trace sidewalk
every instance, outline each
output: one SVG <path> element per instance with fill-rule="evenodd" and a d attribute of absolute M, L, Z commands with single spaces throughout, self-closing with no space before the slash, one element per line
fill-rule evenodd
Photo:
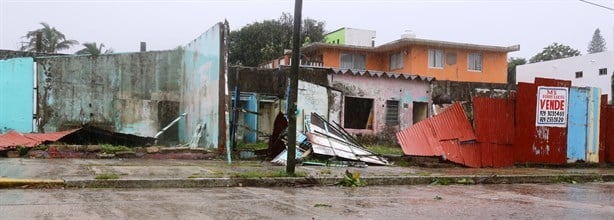
<path fill-rule="evenodd" d="M 369 185 L 387 185 L 438 184 L 486 184 L 509 183 L 567 183 L 601 181 L 614 181 L 614 168 L 516 168 L 494 169 L 401 167 L 391 166 L 370 166 L 365 168 L 343 167 L 297 166 L 296 171 L 299 177 L 284 177 L 286 167 L 273 165 L 268 162 L 250 161 L 236 161 L 229 165 L 226 161 L 214 160 L 171 160 L 137 159 L 44 159 L 3 158 L 0 161 L 0 187 L 52 185 L 68 187 L 105 187 L 130 188 L 169 187 L 173 188 L 194 187 L 212 187 L 257 186 L 261 187 L 288 186 L 333 185 L 343 180 L 346 170 L 360 173 L 360 177 Z"/>

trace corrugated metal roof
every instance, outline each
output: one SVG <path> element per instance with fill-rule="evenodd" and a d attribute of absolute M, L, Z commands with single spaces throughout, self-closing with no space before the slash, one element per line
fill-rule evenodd
<path fill-rule="evenodd" d="M 23 134 L 15 131 L 11 131 L 5 134 L 0 134 L 0 150 L 12 149 L 17 146 L 33 147 L 41 144 L 46 141 L 56 141 L 65 136 L 72 133 L 80 129 L 74 129 L 60 132 L 44 133 L 39 133 Z"/>
<path fill-rule="evenodd" d="M 361 70 L 345 69 L 331 68 L 332 71 L 336 74 L 340 74 L 342 75 L 347 74 L 363 76 L 377 77 L 381 77 L 397 79 L 414 80 L 423 80 L 429 82 L 436 79 L 434 77 L 430 77 L 422 76 L 414 74 L 398 73 L 381 71 Z"/>
<path fill-rule="evenodd" d="M 408 155 L 423 156 L 443 156 L 443 151 L 436 137 L 430 121 L 427 119 L 420 122 L 404 130 L 397 133 L 396 135 L 404 153 L 404 154 Z"/>
<path fill-rule="evenodd" d="M 434 117 L 430 119 L 432 124 L 438 140 L 450 140 L 457 139 L 461 141 L 468 141 L 476 139 L 473 129 L 469 121 L 466 116 L 463 108 L 460 103 L 455 103 L 449 107 L 445 111 Z"/>

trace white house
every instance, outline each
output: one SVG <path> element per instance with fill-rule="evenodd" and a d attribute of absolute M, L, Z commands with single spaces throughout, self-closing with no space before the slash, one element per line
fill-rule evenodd
<path fill-rule="evenodd" d="M 533 82 L 536 77 L 549 78 L 553 78 L 572 81 L 572 86 L 585 87 L 583 86 L 600 87 L 603 94 L 608 94 L 608 99 L 612 101 L 614 74 L 614 51 L 603 52 L 554 60 L 528 64 L 522 65 L 516 67 L 516 78 L 517 82 Z"/>

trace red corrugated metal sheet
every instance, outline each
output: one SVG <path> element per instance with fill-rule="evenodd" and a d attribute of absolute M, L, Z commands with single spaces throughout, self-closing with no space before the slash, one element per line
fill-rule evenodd
<path fill-rule="evenodd" d="M 475 134 L 471 125 L 466 116 L 463 108 L 460 103 L 455 103 L 449 107 L 443 112 L 430 119 L 434 130 L 438 140 L 453 140 L 457 139 L 461 141 L 466 141 L 475 140 L 476 138 Z"/>
<path fill-rule="evenodd" d="M 566 87 L 568 88 L 572 86 L 572 82 L 568 80 L 562 80 L 546 78 L 535 78 L 534 80 L 534 84 L 540 86 L 545 86 L 562 87 Z"/>
<path fill-rule="evenodd" d="M 546 79 L 537 79 L 535 81 L 543 84 L 537 84 L 519 83 L 516 102 L 515 133 L 515 142 L 514 155 L 516 162 L 546 163 L 553 164 L 561 164 L 566 163 L 567 145 L 567 128 L 543 127 L 536 127 L 535 122 L 536 115 L 537 87 L 541 85 L 553 86 L 570 85 L 567 81 L 561 81 Z"/>
<path fill-rule="evenodd" d="M 475 130 L 478 142 L 486 143 L 505 144 L 514 144 L 514 121 L 515 107 L 514 100 L 510 99 L 502 99 L 482 97 L 473 97 L 473 110 Z"/>
<path fill-rule="evenodd" d="M 606 161 L 606 150 L 607 126 L 607 103 L 608 97 L 607 95 L 603 95 L 601 96 L 600 109 L 600 125 L 599 130 L 600 128 L 599 139 L 599 153 L 598 151 L 599 159 L 599 163 L 605 163 Z"/>
<path fill-rule="evenodd" d="M 607 130 L 606 147 L 605 152 L 606 150 L 606 156 L 605 160 L 610 163 L 614 163 L 614 111 L 614 106 L 610 105 L 607 109 Z"/>
<path fill-rule="evenodd" d="M 442 156 L 443 152 L 439 143 L 436 137 L 430 120 L 426 119 L 396 134 L 399 142 L 402 147 L 402 149 L 406 155 L 424 156 Z"/>
<path fill-rule="evenodd" d="M 65 136 L 79 130 L 80 129 L 69 130 L 60 132 L 44 133 L 39 133 L 23 134 L 15 131 L 11 131 L 5 134 L 0 134 L 0 151 L 2 150 L 11 149 L 17 146 L 32 147 L 39 145 L 46 141 L 56 141 Z"/>
<path fill-rule="evenodd" d="M 489 144 L 492 154 L 493 167 L 508 167 L 513 166 L 516 161 L 514 157 L 514 149 L 515 149 L 514 145 Z M 486 143 L 481 143 L 484 144 Z"/>

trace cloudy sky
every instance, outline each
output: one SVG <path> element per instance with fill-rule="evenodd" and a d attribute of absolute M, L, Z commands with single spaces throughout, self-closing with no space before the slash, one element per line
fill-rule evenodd
<path fill-rule="evenodd" d="M 585 3 L 578 0 L 418 0 L 303 0 L 303 16 L 325 21 L 327 30 L 331 31 L 343 27 L 377 30 L 376 44 L 397 40 L 406 29 L 415 32 L 418 38 L 502 46 L 519 44 L 522 50 L 510 54 L 510 56 L 530 58 L 549 44 L 556 42 L 572 46 L 584 54 L 595 29 L 599 28 L 607 42 L 608 51 L 614 49 L 614 11 Z M 227 19 L 233 31 L 251 22 L 278 18 L 282 12 L 293 12 L 294 1 L 268 0 L 179 0 L 175 1 L 167 0 L 0 0 L 0 49 L 18 49 L 26 32 L 41 27 L 39 22 L 46 22 L 60 30 L 69 38 L 84 42 L 100 42 L 113 48 L 118 52 L 138 51 L 140 41 L 147 41 L 148 50 L 172 49 L 189 42 L 217 22 Z M 588 0 L 610 8 L 614 8 L 614 0 Z M 81 48 L 77 47 L 65 52 L 73 52 Z"/>

